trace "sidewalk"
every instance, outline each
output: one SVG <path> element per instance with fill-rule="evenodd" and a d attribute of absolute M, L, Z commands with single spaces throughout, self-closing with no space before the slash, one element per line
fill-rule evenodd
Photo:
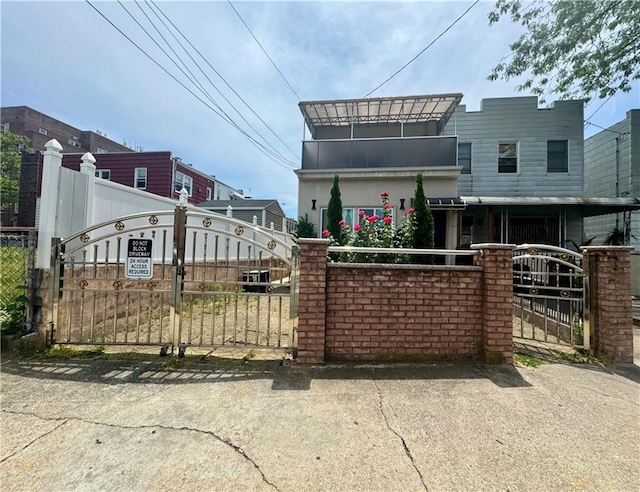
<path fill-rule="evenodd" d="M 632 365 L 616 369 L 557 363 L 531 368 L 477 364 L 430 364 L 390 366 L 333 366 L 310 368 L 262 364 L 223 368 L 196 364 L 167 371 L 157 362 L 77 360 L 2 363 L 0 485 L 3 491 L 143 490 L 416 491 L 550 491 L 559 490 L 622 491 L 640 490 L 640 368 Z"/>

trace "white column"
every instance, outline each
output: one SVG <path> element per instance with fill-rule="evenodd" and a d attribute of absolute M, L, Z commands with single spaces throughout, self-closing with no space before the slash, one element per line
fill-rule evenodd
<path fill-rule="evenodd" d="M 39 219 L 38 252 L 36 268 L 49 268 L 50 264 L 51 248 L 51 239 L 56 236 L 58 198 L 59 172 L 62 162 L 62 147 L 57 140 L 53 139 L 45 143 L 45 149 L 43 161 L 41 196 Z"/>
<path fill-rule="evenodd" d="M 458 240 L 458 212 L 451 210 L 446 210 L 446 221 L 445 244 L 445 249 L 456 249 Z M 455 257 L 448 255 L 446 258 L 446 264 L 455 264 Z"/>
<path fill-rule="evenodd" d="M 85 229 L 95 224 L 94 210 L 95 210 L 94 204 L 95 200 L 95 175 L 96 167 L 95 165 L 96 159 L 91 153 L 87 152 L 81 158 L 82 162 L 80 168 L 80 173 L 87 175 L 88 179 L 87 192 L 85 208 Z"/>

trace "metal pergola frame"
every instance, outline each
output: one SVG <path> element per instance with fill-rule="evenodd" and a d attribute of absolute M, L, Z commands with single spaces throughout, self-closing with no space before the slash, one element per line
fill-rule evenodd
<path fill-rule="evenodd" d="M 431 121 L 439 121 L 444 125 L 455 111 L 463 96 L 460 92 L 444 94 L 407 96 L 317 101 L 301 101 L 299 105 L 307 126 L 314 136 L 316 127 L 331 126 L 347 126 L 357 124 L 386 123 L 415 123 Z"/>

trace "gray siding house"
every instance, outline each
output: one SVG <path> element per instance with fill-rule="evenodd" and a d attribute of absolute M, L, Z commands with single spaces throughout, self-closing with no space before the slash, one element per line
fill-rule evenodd
<path fill-rule="evenodd" d="M 252 224 L 255 216 L 258 225 L 269 228 L 273 222 L 274 231 L 286 231 L 287 225 L 285 214 L 278 201 L 274 199 L 257 200 L 251 199 L 245 199 L 241 200 L 213 200 L 204 202 L 197 206 L 226 216 L 229 206 L 231 209 L 232 217 Z"/>
<path fill-rule="evenodd" d="M 625 119 L 585 140 L 585 195 L 596 197 L 640 197 L 640 108 L 627 111 Z M 640 212 L 626 212 L 616 214 L 585 219 L 585 237 L 596 237 L 593 244 L 602 244 L 608 234 L 615 228 L 627 233 L 628 244 L 634 247 L 636 252 L 640 251 Z"/>

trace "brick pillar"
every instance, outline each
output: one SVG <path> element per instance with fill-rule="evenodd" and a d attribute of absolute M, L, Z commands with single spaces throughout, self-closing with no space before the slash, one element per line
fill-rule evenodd
<path fill-rule="evenodd" d="M 592 346 L 596 356 L 602 357 L 611 362 L 626 363 L 633 363 L 633 327 L 630 266 L 630 253 L 633 248 L 620 246 L 586 247 L 582 249 L 584 256 L 584 272 L 588 277 L 590 308 L 590 321 L 593 340 Z"/>
<path fill-rule="evenodd" d="M 516 245 L 486 243 L 488 244 L 474 244 L 470 248 L 482 250 L 482 256 L 476 256 L 476 265 L 483 267 L 483 298 L 482 331 L 482 350 L 485 361 L 491 363 L 504 363 L 511 364 L 513 360 L 513 251 Z"/>
<path fill-rule="evenodd" d="M 325 344 L 326 290 L 326 273 L 328 240 L 320 239 L 299 239 L 300 253 L 299 299 L 298 320 L 297 362 L 301 364 L 324 364 Z"/>

